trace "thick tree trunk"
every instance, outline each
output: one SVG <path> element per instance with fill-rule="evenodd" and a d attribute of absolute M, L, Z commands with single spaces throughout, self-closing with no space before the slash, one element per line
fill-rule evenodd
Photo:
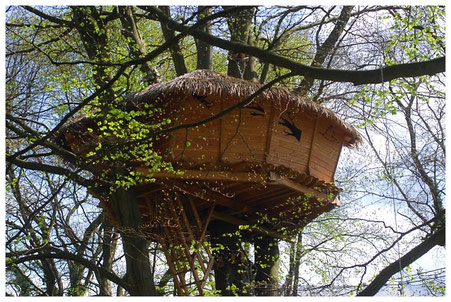
<path fill-rule="evenodd" d="M 120 226 L 120 230 L 126 262 L 126 272 L 127 280 L 130 290 L 130 295 L 135 296 L 155 296 L 157 293 L 152 274 L 148 248 L 149 244 L 141 230 L 141 215 L 135 193 L 133 189 L 126 190 L 124 189 L 119 189 L 111 195 L 110 199 L 116 214 Z"/>
<path fill-rule="evenodd" d="M 331 53 L 340 37 L 351 16 L 351 13 L 354 7 L 355 6 L 344 6 L 338 19 L 333 29 L 323 44 L 317 46 L 316 54 L 311 64 L 312 67 L 321 67 L 323 64 L 327 56 Z M 304 95 L 308 92 L 313 85 L 315 79 L 310 77 L 305 77 L 299 86 L 296 90 L 299 94 Z"/>
<path fill-rule="evenodd" d="M 221 221 L 212 221 L 209 227 L 213 252 L 213 256 L 215 261 L 213 269 L 214 269 L 215 282 L 216 290 L 220 290 L 222 296 L 247 295 L 248 292 L 245 286 L 250 282 L 248 275 L 248 263 L 240 244 L 241 243 L 235 233 L 238 229 L 237 226 Z"/>
<path fill-rule="evenodd" d="M 177 43 L 171 46 L 169 50 L 171 54 L 176 71 L 177 77 L 187 73 L 187 66 L 186 68 L 184 57 L 181 50 L 180 45 Z M 175 34 L 173 30 L 170 30 L 165 22 L 161 20 L 161 27 L 162 31 L 165 41 L 169 41 L 174 38 Z M 160 6 L 159 9 L 161 9 L 170 20 L 170 6 Z"/>
<path fill-rule="evenodd" d="M 256 287 L 255 288 L 255 294 L 258 296 L 279 296 L 278 281 L 278 267 L 279 251 L 277 239 L 269 236 L 259 236 L 254 239 L 256 273 L 255 280 Z"/>
<path fill-rule="evenodd" d="M 230 34 L 230 41 L 235 42 L 248 43 L 248 38 L 253 15 L 255 8 L 253 7 L 249 7 L 242 10 L 227 18 L 228 25 Z M 239 78 L 243 78 L 246 67 L 248 65 L 249 59 L 248 55 L 244 53 L 231 53 L 229 56 L 228 71 L 228 75 Z"/>
<path fill-rule="evenodd" d="M 357 294 L 357 296 L 374 296 L 386 283 L 394 274 L 398 272 L 402 269 L 406 267 L 425 254 L 431 249 L 437 245 L 444 246 L 445 242 L 445 228 L 441 228 L 441 229 L 426 239 L 399 259 L 400 260 L 395 261 L 383 269 L 366 288 Z"/>
<path fill-rule="evenodd" d="M 254 81 L 258 81 L 258 75 L 256 71 L 256 61 L 255 57 L 251 56 L 249 56 L 248 62 L 246 66 L 243 78 L 247 80 Z M 248 43 L 250 46 L 254 46 L 254 38 L 251 32 L 250 31 L 248 38 Z"/>
<path fill-rule="evenodd" d="M 213 53 L 211 45 L 201 40 L 196 39 L 197 57 L 197 69 L 206 69 L 211 70 L 213 66 Z M 210 6 L 198 6 L 198 18 L 200 19 L 206 17 L 210 15 L 212 10 Z M 206 24 L 199 28 L 201 30 L 211 35 L 211 22 L 207 22 Z"/>

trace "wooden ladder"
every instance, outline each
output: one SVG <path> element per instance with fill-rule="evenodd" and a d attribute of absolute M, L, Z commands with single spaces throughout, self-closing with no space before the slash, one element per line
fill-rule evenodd
<path fill-rule="evenodd" d="M 209 207 L 207 216 L 201 221 L 199 214 L 192 198 L 188 196 L 184 197 L 189 201 L 184 205 L 178 192 L 172 191 L 170 194 L 166 193 L 164 198 L 160 199 L 155 214 L 168 220 L 168 223 L 163 223 L 161 235 L 159 236 L 158 240 L 165 255 L 170 272 L 173 278 L 175 288 L 178 295 L 185 296 L 195 293 L 195 289 L 190 286 L 195 285 L 197 288 L 197 294 L 203 297 L 205 284 L 212 269 L 214 261 L 211 253 L 209 244 L 206 240 L 206 231 L 214 209 L 214 203 Z M 186 278 L 187 272 L 192 275 L 194 282 L 189 282 Z M 191 213 L 193 217 L 188 217 L 187 212 L 189 209 Z M 190 209 L 185 208 L 189 206 Z"/>

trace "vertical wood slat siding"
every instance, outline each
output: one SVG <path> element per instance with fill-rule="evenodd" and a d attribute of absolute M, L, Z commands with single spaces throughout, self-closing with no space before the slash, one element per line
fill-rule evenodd
<path fill-rule="evenodd" d="M 334 176 L 338 165 L 341 153 L 341 152 L 343 149 L 344 143 L 344 139 L 346 138 L 343 138 L 340 148 L 337 155 L 337 159 L 335 160 L 335 164 L 333 168 L 332 175 L 333 176 Z M 333 180 L 334 182 L 334 179 Z"/>
<path fill-rule="evenodd" d="M 280 113 L 275 115 L 275 124 L 272 133 L 270 150 L 267 162 L 276 165 L 283 165 L 302 173 L 305 173 L 307 169 L 308 159 L 315 121 L 313 116 L 310 115 L 306 112 L 296 114 L 292 121 L 302 132 L 300 142 L 295 137 L 287 135 L 287 128 L 280 124 Z"/>
<path fill-rule="evenodd" d="M 153 103 L 154 108 L 162 108 L 163 112 L 155 112 L 149 123 L 157 123 L 161 122 L 164 118 L 168 118 L 172 121 L 170 125 L 171 127 L 179 123 L 178 121 L 183 111 L 183 107 L 182 104 L 184 104 L 185 97 L 175 94 L 171 94 L 167 95 L 162 95 L 156 98 Z M 174 150 L 175 140 L 174 133 L 170 133 L 160 137 L 154 141 L 154 147 L 157 152 L 165 157 L 165 159 L 174 160 L 174 156 L 173 152 Z M 171 100 L 173 101 L 166 101 Z"/>
<path fill-rule="evenodd" d="M 315 140 L 316 134 L 318 130 L 318 124 L 319 118 L 317 115 L 315 118 L 315 122 L 313 130 L 313 132 L 311 140 L 309 153 L 308 157 L 307 168 L 306 173 L 310 175 L 311 155 L 312 157 L 313 144 Z"/>
<path fill-rule="evenodd" d="M 187 137 L 185 128 L 171 134 L 168 141 L 173 145 L 168 146 L 164 154 L 169 160 L 181 160 L 202 163 L 222 161 L 232 163 L 243 162 L 266 162 L 277 166 L 282 165 L 302 173 L 306 173 L 325 181 L 332 181 L 344 139 L 344 131 L 330 122 L 327 118 L 302 109 L 292 104 L 282 107 L 272 100 L 260 100 L 249 105 L 262 107 L 265 111 L 262 116 L 260 111 L 247 108 L 237 109 L 220 118 L 201 126 L 189 129 Z M 170 114 L 174 125 L 195 122 L 210 117 L 235 104 L 240 100 L 236 98 L 224 98 L 220 97 L 207 99 L 212 105 L 208 108 L 193 97 L 187 96 L 179 101 L 181 105 L 180 109 Z M 290 122 L 302 131 L 300 141 L 291 135 L 288 127 L 284 126 L 281 117 Z M 186 147 L 186 136 L 191 145 Z M 238 132 L 236 133 L 239 120 L 241 120 Z"/>
<path fill-rule="evenodd" d="M 169 148 L 167 148 L 163 154 L 172 160 L 176 160 L 176 157 L 174 153 L 176 144 L 177 143 L 176 138 L 176 133 L 169 133 L 168 137 L 170 138 L 168 140 L 169 144 Z M 172 123 L 178 124 L 181 119 L 184 112 L 184 106 L 181 106 L 176 109 L 174 108 L 169 114 L 172 118 Z M 184 102 L 184 100 L 181 100 L 182 105 Z"/>
<path fill-rule="evenodd" d="M 253 109 L 245 108 L 238 109 L 224 116 L 222 124 L 221 147 L 222 160 L 233 163 L 234 162 L 247 161 L 254 162 L 263 161 L 266 141 L 266 127 L 269 116 L 266 112 L 263 116 L 252 116 Z M 236 104 L 240 100 L 236 99 L 226 99 L 224 103 L 224 109 Z M 269 105 L 265 110 L 269 110 Z M 258 104 L 263 107 L 263 104 Z M 237 127 L 239 132 L 237 134 Z"/>
<path fill-rule="evenodd" d="M 188 136 L 186 136 L 186 129 L 181 129 L 174 132 L 174 139 L 175 143 L 173 149 L 174 159 L 179 160 L 188 160 L 202 162 L 212 162 L 216 161 L 218 154 L 218 148 L 220 136 L 220 121 L 217 119 L 203 125 L 188 129 Z M 211 103 L 214 105 L 209 108 L 202 104 L 194 98 L 186 98 L 179 118 L 177 124 L 193 123 L 212 116 L 220 112 L 220 106 L 219 102 Z M 187 140 L 188 140 L 191 146 L 186 146 Z"/>
<path fill-rule="evenodd" d="M 271 142 L 273 130 L 275 126 L 276 107 L 273 105 L 271 106 L 270 107 L 270 112 L 269 119 L 267 125 L 266 141 L 265 146 L 264 157 L 264 161 L 268 163 L 268 158 L 270 154 Z"/>
<path fill-rule="evenodd" d="M 311 157 L 309 165 L 310 175 L 326 181 L 331 182 L 334 180 L 334 174 L 341 150 L 344 137 L 344 132 L 323 118 L 321 118 L 318 124 L 317 130 L 317 134 L 313 143 L 311 153 Z"/>

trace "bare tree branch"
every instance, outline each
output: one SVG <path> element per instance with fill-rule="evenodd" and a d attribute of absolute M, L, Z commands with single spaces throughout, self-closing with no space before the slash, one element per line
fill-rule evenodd
<path fill-rule="evenodd" d="M 92 186 L 92 181 L 89 180 L 82 177 L 77 173 L 67 169 L 60 167 L 45 164 L 37 162 L 28 161 L 24 161 L 18 158 L 10 159 L 10 163 L 22 168 L 30 170 L 40 171 L 66 176 L 74 181 L 79 184 L 83 186 L 88 188 Z"/>
<path fill-rule="evenodd" d="M 128 291 L 129 291 L 129 287 L 127 283 L 118 276 L 117 275 L 98 266 L 93 262 L 86 259 L 80 256 L 73 254 L 69 252 L 53 249 L 51 252 L 31 255 L 24 256 L 20 258 L 14 259 L 15 254 L 11 253 L 7 253 L 6 256 L 9 260 L 6 264 L 7 267 L 27 262 L 34 260 L 42 259 L 46 259 L 50 258 L 57 259 L 71 260 L 77 262 L 101 275 L 101 276 L 106 278 L 119 285 Z"/>
<path fill-rule="evenodd" d="M 425 254 L 430 250 L 437 245 L 443 245 L 445 241 L 445 230 L 446 229 L 442 228 L 431 236 L 426 239 L 421 243 L 407 253 L 398 260 L 392 263 L 383 269 L 371 283 L 363 290 L 356 295 L 358 296 L 374 296 L 385 284 L 390 278 L 390 277 L 415 261 Z"/>
<path fill-rule="evenodd" d="M 37 15 L 42 18 L 61 25 L 69 26 L 73 26 L 72 22 L 71 22 L 67 20 L 60 19 L 56 17 L 49 15 L 33 7 L 29 6 L 23 6 L 23 8 Z"/>
<path fill-rule="evenodd" d="M 300 75 L 317 79 L 328 80 L 338 82 L 350 82 L 356 85 L 386 82 L 397 78 L 406 77 L 415 77 L 423 75 L 433 75 L 445 71 L 445 57 L 441 57 L 421 62 L 400 64 L 377 69 L 359 71 L 353 70 L 328 69 L 305 65 L 288 58 L 254 46 L 234 41 L 228 41 L 214 36 L 199 30 L 193 30 L 189 33 L 197 39 L 204 41 L 218 47 L 235 52 L 248 54 L 257 57 L 262 61 L 271 63 L 271 64 L 286 68 L 292 71 L 293 75 Z M 191 27 L 183 25 L 168 18 L 162 11 L 155 7 L 150 7 L 147 9 L 157 14 L 159 18 L 165 20 L 170 28 L 180 31 L 185 31 Z"/>
<path fill-rule="evenodd" d="M 340 37 L 351 16 L 351 13 L 354 7 L 355 6 L 344 6 L 338 19 L 333 29 L 325 41 L 320 45 L 318 45 L 315 56 L 311 64 L 311 66 L 321 67 L 323 64 L 326 58 L 332 51 Z M 300 93 L 304 94 L 308 92 L 313 85 L 314 79 L 305 76 L 298 88 L 295 89 Z"/>

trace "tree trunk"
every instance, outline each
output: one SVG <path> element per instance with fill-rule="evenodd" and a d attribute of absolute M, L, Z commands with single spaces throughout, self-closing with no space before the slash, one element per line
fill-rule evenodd
<path fill-rule="evenodd" d="M 258 80 L 258 75 L 256 69 L 256 61 L 255 57 L 251 56 L 249 56 L 248 62 L 246 66 L 243 78 L 250 81 L 254 81 L 257 82 Z M 255 46 L 254 43 L 254 38 L 251 32 L 250 31 L 248 38 L 248 44 L 251 46 Z"/>
<path fill-rule="evenodd" d="M 386 283 L 393 275 L 409 265 L 418 259 L 425 254 L 431 249 L 437 245 L 443 246 L 445 243 L 445 228 L 441 228 L 441 229 L 426 239 L 399 259 L 400 260 L 395 261 L 383 269 L 365 289 L 358 293 L 357 296 L 374 296 Z"/>
<path fill-rule="evenodd" d="M 213 66 L 213 53 L 211 45 L 201 40 L 195 39 L 197 51 L 197 69 L 206 69 L 211 70 Z M 210 15 L 212 10 L 210 6 L 198 6 L 198 18 L 200 19 L 206 17 Z M 201 30 L 211 35 L 211 22 L 207 22 L 207 23 L 199 28 Z"/>
<path fill-rule="evenodd" d="M 148 248 L 149 244 L 141 230 L 141 215 L 135 193 L 133 189 L 126 190 L 121 188 L 110 195 L 110 199 L 116 214 L 120 228 L 119 230 L 121 235 L 126 262 L 126 270 L 127 282 L 130 288 L 130 295 L 135 296 L 155 296 L 157 293 L 152 274 Z"/>
<path fill-rule="evenodd" d="M 179 44 L 177 43 L 170 46 L 170 51 L 176 71 L 177 76 L 180 76 L 188 72 L 185 63 L 184 57 Z M 161 27 L 163 35 L 166 41 L 173 39 L 175 35 L 173 30 L 169 29 L 164 21 L 161 21 Z M 170 20 L 170 6 L 159 6 L 159 10 L 160 8 Z"/>
<path fill-rule="evenodd" d="M 321 67 L 325 60 L 327 56 L 331 53 L 335 46 L 350 18 L 354 6 L 344 6 L 338 19 L 333 29 L 323 44 L 317 46 L 316 54 L 310 66 L 317 67 Z M 310 77 L 304 77 L 299 86 L 296 90 L 297 93 L 304 95 L 308 92 L 313 85 L 314 79 Z"/>
<path fill-rule="evenodd" d="M 103 238 L 102 247 L 102 266 L 106 271 L 111 271 L 114 259 L 114 255 L 116 248 L 117 239 L 113 231 L 112 225 L 105 220 L 102 224 L 103 232 L 102 240 Z M 99 281 L 100 295 L 103 296 L 112 296 L 111 282 L 105 277 L 101 277 Z"/>
<path fill-rule="evenodd" d="M 278 267 L 279 251 L 277 239 L 269 236 L 259 236 L 254 239 L 255 257 L 256 272 L 255 281 L 256 286 L 255 293 L 258 296 L 279 296 L 278 283 Z"/>
<path fill-rule="evenodd" d="M 133 59 L 137 59 L 143 57 L 147 54 L 146 46 L 138 30 L 137 26 L 134 12 L 133 7 L 129 6 L 119 6 L 118 11 L 119 9 L 120 19 L 124 29 L 120 31 L 124 36 L 130 40 L 129 44 L 130 54 Z M 145 62 L 140 66 L 140 70 L 146 75 L 144 80 L 147 85 L 157 83 L 161 80 L 157 70 L 151 66 L 150 62 Z"/>
<path fill-rule="evenodd" d="M 302 229 L 298 234 L 296 242 L 292 242 L 290 245 L 289 260 L 289 271 L 286 278 L 284 291 L 286 296 L 297 296 L 297 291 L 299 284 L 299 272 L 300 260 L 302 253 L 303 249 L 302 242 Z"/>
<path fill-rule="evenodd" d="M 45 259 L 41 261 L 42 267 L 43 273 L 44 271 L 44 276 L 46 287 L 46 295 L 51 296 L 55 296 L 60 295 L 57 293 L 59 293 L 57 285 L 57 270 L 53 259 Z"/>
<path fill-rule="evenodd" d="M 247 44 L 248 42 L 248 38 L 253 15 L 255 8 L 253 7 L 249 7 L 242 10 L 227 18 L 228 25 L 230 34 L 230 40 L 233 42 L 241 42 Z M 249 60 L 249 55 L 242 53 L 231 53 L 229 56 L 228 71 L 228 75 L 239 78 L 243 78 L 244 73 Z"/>
<path fill-rule="evenodd" d="M 248 262 L 240 245 L 241 242 L 235 234 L 238 229 L 237 226 L 221 221 L 212 221 L 209 226 L 214 260 L 214 273 L 216 290 L 220 291 L 222 296 L 247 295 L 249 291 L 244 287 L 251 281 L 247 278 L 248 268 Z"/>
<path fill-rule="evenodd" d="M 100 62 L 108 62 L 109 58 L 108 37 L 105 25 L 99 15 L 97 8 L 88 6 L 86 7 L 82 7 L 72 6 L 72 13 L 73 16 L 72 21 L 74 23 L 82 41 L 87 54 L 90 60 L 94 60 Z M 109 80 L 112 78 L 109 72 L 104 66 L 94 64 L 92 67 L 93 71 L 93 77 L 97 85 L 101 87 Z"/>
<path fill-rule="evenodd" d="M 302 232 L 299 232 L 298 235 L 296 245 L 296 249 L 293 267 L 294 273 L 292 291 L 292 296 L 297 296 L 298 292 L 299 280 L 299 273 L 300 261 L 302 254 L 303 250 L 302 239 Z"/>
<path fill-rule="evenodd" d="M 289 256 L 289 269 L 288 273 L 286 277 L 284 289 L 284 295 L 287 296 L 291 295 L 292 291 L 293 282 L 294 268 L 294 263 L 296 248 L 296 243 L 291 241 L 290 245 Z"/>

